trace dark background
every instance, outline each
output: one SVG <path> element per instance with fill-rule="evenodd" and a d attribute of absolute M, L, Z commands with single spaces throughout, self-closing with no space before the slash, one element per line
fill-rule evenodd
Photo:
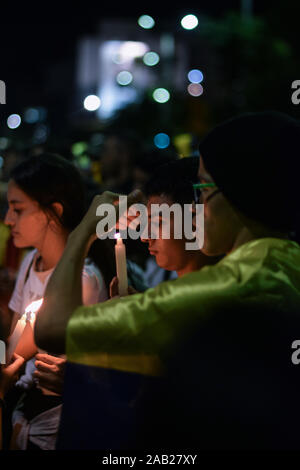
<path fill-rule="evenodd" d="M 80 129 L 74 130 L 70 113 L 73 98 L 76 92 L 74 73 L 76 61 L 76 46 L 81 37 L 88 35 L 96 35 L 99 21 L 105 18 L 137 18 L 142 14 L 152 14 L 156 19 L 158 29 L 172 30 L 184 14 L 193 13 L 207 17 L 213 26 L 206 38 L 214 55 L 222 61 L 221 72 L 222 78 L 220 87 L 208 83 L 207 105 L 209 110 L 207 128 L 219 121 L 239 112 L 271 108 L 283 111 L 298 117 L 300 108 L 291 103 L 291 83 L 298 78 L 300 60 L 299 33 L 300 3 L 294 0 L 279 1 L 253 0 L 253 25 L 249 28 L 238 24 L 237 18 L 241 17 L 241 1 L 221 1 L 211 0 L 206 2 L 185 2 L 163 5 L 158 2 L 134 7 L 132 3 L 92 2 L 83 2 L 75 6 L 65 2 L 13 4 L 1 8 L 0 48 L 1 52 L 0 79 L 5 81 L 7 88 L 7 104 L 0 107 L 0 135 L 16 136 L 17 132 L 7 131 L 6 120 L 9 113 L 21 113 L 27 106 L 43 106 L 47 109 L 52 138 L 62 139 L 70 135 L 70 140 L 76 140 L 74 132 L 80 134 Z M 170 133 L 176 133 L 180 129 L 200 136 L 203 132 L 195 123 L 198 108 L 189 105 L 179 97 L 177 106 L 181 107 L 182 113 L 175 106 L 171 112 Z M 139 117 L 145 108 L 141 107 L 134 110 L 125 120 L 143 134 Z M 201 32 L 189 36 L 190 46 L 197 56 L 197 46 L 203 38 Z M 28 138 L 22 132 L 18 130 L 19 138 Z M 232 89 L 237 82 L 238 91 Z M 153 120 L 158 118 L 153 110 Z M 226 23 L 228 32 L 223 32 Z M 240 95 L 235 99 L 234 93 Z M 125 118 L 120 123 L 121 128 Z M 254 24 L 258 20 L 260 25 Z"/>

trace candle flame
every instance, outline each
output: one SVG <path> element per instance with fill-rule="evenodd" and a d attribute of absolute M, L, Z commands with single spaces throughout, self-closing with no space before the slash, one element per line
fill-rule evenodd
<path fill-rule="evenodd" d="M 36 313 L 39 309 L 41 306 L 43 302 L 43 298 L 40 299 L 35 301 L 34 301 L 27 306 L 25 310 L 25 313 Z"/>
<path fill-rule="evenodd" d="M 23 316 L 25 322 L 30 322 L 32 327 L 33 327 L 36 318 L 36 314 L 43 302 L 43 298 L 40 299 L 35 301 L 34 301 L 27 306 L 25 310 L 25 312 Z"/>
<path fill-rule="evenodd" d="M 120 233 L 116 233 L 114 236 L 115 239 L 120 239 L 121 237 Z"/>

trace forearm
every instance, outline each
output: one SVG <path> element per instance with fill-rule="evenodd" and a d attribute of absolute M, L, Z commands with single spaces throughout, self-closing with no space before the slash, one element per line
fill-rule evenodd
<path fill-rule="evenodd" d="M 36 319 L 34 335 L 37 346 L 53 353 L 63 353 L 65 350 L 65 332 L 69 319 L 76 307 L 82 304 L 82 291 L 81 280 L 83 265 L 88 243 L 90 238 L 82 226 L 78 226 L 70 235 L 62 257 L 56 267 L 48 283 L 44 297 L 44 301 Z"/>
<path fill-rule="evenodd" d="M 28 322 L 25 327 L 16 347 L 15 352 L 17 354 L 24 358 L 26 360 L 28 360 L 34 356 L 37 352 L 37 348 L 35 344 L 34 345 L 33 330 L 31 324 Z"/>

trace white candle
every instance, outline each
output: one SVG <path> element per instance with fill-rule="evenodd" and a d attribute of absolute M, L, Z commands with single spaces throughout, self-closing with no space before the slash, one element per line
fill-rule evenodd
<path fill-rule="evenodd" d="M 25 312 L 22 316 L 18 321 L 14 330 L 10 338 L 7 353 L 7 363 L 8 365 L 16 348 L 21 336 L 28 321 L 32 327 L 35 321 L 35 315 L 42 303 L 44 299 L 40 299 L 33 302 L 26 307 Z"/>
<path fill-rule="evenodd" d="M 128 279 L 127 275 L 126 252 L 126 248 L 121 237 L 118 232 L 115 236 L 116 240 L 115 251 L 116 262 L 116 266 L 118 282 L 118 291 L 120 296 L 124 296 L 128 295 Z"/>

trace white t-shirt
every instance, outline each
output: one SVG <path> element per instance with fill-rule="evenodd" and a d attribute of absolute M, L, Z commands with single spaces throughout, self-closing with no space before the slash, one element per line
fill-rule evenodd
<path fill-rule="evenodd" d="M 46 286 L 54 268 L 43 272 L 39 272 L 35 270 L 35 263 L 37 256 L 37 250 L 31 250 L 25 257 L 21 264 L 12 296 L 9 303 L 9 308 L 13 311 L 19 314 L 20 318 L 24 313 L 26 308 L 30 303 L 43 297 Z M 108 299 L 108 293 L 102 275 L 96 265 L 88 258 L 86 258 L 82 273 L 82 285 L 83 305 L 89 305 L 104 301 Z M 28 277 L 25 283 L 25 276 Z M 31 270 L 28 272 L 29 266 Z"/>
<path fill-rule="evenodd" d="M 38 256 L 36 249 L 29 252 L 25 257 L 21 264 L 12 296 L 9 303 L 9 308 L 21 317 L 25 312 L 25 308 L 32 302 L 42 298 L 48 282 L 54 268 L 43 272 L 39 272 L 35 270 L 35 263 Z M 96 265 L 88 258 L 86 257 L 82 273 L 82 290 L 83 304 L 88 305 L 102 302 L 108 299 L 108 293 L 102 275 Z M 33 374 L 35 370 L 35 358 L 30 359 L 32 360 L 27 361 L 25 373 L 16 384 L 25 389 L 30 387 L 33 382 Z M 46 351 L 39 350 L 41 353 Z"/>

